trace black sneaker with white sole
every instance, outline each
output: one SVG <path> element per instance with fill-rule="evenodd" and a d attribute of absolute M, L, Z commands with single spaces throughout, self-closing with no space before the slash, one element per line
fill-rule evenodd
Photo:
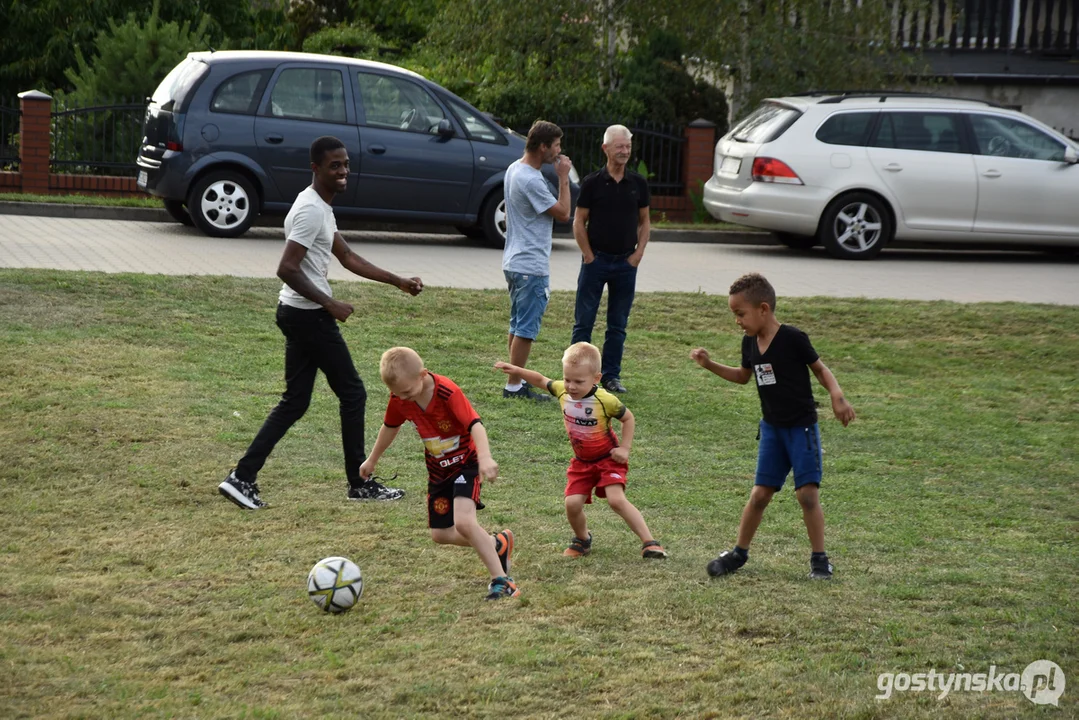
<path fill-rule="evenodd" d="M 380 482 L 380 478 L 373 476 L 358 486 L 350 487 L 348 491 L 348 500 L 355 500 L 391 501 L 399 499 L 403 497 L 406 492 L 402 489 L 387 487 Z M 391 481 L 397 477 L 395 474 Z"/>
<path fill-rule="evenodd" d="M 523 382 L 522 386 L 519 390 L 513 391 L 503 388 L 503 398 L 516 399 L 523 399 L 541 403 L 553 401 L 554 397 L 548 393 L 538 391 L 527 382 Z"/>
<path fill-rule="evenodd" d="M 809 578 L 815 580 L 832 580 L 834 567 L 826 556 L 819 558 L 811 558 L 811 570 L 809 574 Z"/>
<path fill-rule="evenodd" d="M 746 563 L 747 558 L 731 550 L 722 552 L 718 557 L 708 563 L 706 570 L 710 576 L 716 577 L 733 573 L 739 569 Z"/>
<path fill-rule="evenodd" d="M 245 481 L 238 478 L 233 469 L 223 482 L 218 486 L 219 493 L 243 509 L 258 509 L 263 508 L 267 505 L 260 499 L 258 486 L 256 481 Z"/>

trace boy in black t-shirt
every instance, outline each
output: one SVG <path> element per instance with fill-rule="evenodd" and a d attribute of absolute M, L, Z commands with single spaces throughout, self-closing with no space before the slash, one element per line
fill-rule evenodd
<path fill-rule="evenodd" d="M 698 364 L 728 381 L 743 384 L 755 377 L 762 408 L 759 435 L 760 441 L 755 484 L 741 518 L 736 545 L 708 564 L 707 571 L 713 577 L 734 572 L 747 562 L 749 546 L 772 496 L 781 489 L 789 472 L 793 469 L 796 494 L 811 543 L 810 579 L 831 579 L 833 568 L 824 549 L 824 520 L 818 497 L 822 474 L 819 427 L 807 366 L 830 393 L 834 415 L 846 427 L 856 416 L 830 370 L 822 362 L 804 332 L 792 326 L 780 324 L 774 313 L 776 298 L 774 289 L 763 276 L 755 273 L 738 278 L 730 287 L 729 306 L 743 332 L 741 367 L 732 367 L 713 362 L 704 348 L 693 349 L 691 356 Z"/>

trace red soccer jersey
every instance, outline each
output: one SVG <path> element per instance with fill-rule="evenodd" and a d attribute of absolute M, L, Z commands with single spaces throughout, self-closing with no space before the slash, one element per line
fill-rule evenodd
<path fill-rule="evenodd" d="M 406 401 L 391 393 L 383 423 L 388 427 L 399 427 L 407 421 L 414 423 L 424 444 L 426 462 L 431 482 L 438 483 L 459 475 L 463 466 L 478 464 L 470 432 L 471 427 L 481 419 L 459 387 L 448 378 L 431 373 L 435 386 L 432 399 L 425 410 L 413 401 Z"/>

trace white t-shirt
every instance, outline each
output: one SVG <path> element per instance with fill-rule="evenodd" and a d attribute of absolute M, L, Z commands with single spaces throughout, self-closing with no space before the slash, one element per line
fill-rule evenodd
<path fill-rule="evenodd" d="M 550 256 L 552 244 L 553 217 L 545 212 L 558 203 L 541 171 L 520 160 L 510 165 L 506 171 L 504 183 L 507 219 L 507 231 L 502 270 L 528 275 L 548 276 L 550 272 Z"/>
<path fill-rule="evenodd" d="M 309 186 L 298 195 L 284 221 L 285 241 L 291 240 L 307 248 L 307 252 L 300 265 L 300 269 L 308 280 L 323 293 L 332 297 L 332 291 L 327 279 L 328 268 L 332 255 L 333 241 L 337 228 L 332 207 L 322 199 L 313 187 Z M 279 302 L 289 306 L 302 309 L 321 309 L 320 305 L 299 294 L 286 283 L 279 292 Z"/>

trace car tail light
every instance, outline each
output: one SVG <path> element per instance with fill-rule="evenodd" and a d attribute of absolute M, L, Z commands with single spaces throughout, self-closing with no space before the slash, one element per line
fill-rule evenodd
<path fill-rule="evenodd" d="M 760 182 L 764 182 L 801 185 L 805 184 L 798 176 L 786 163 L 774 158 L 760 157 L 754 159 L 752 167 L 752 180 Z"/>
<path fill-rule="evenodd" d="M 183 144 L 179 142 L 172 141 L 168 141 L 166 144 L 166 149 L 173 151 L 183 151 Z"/>

